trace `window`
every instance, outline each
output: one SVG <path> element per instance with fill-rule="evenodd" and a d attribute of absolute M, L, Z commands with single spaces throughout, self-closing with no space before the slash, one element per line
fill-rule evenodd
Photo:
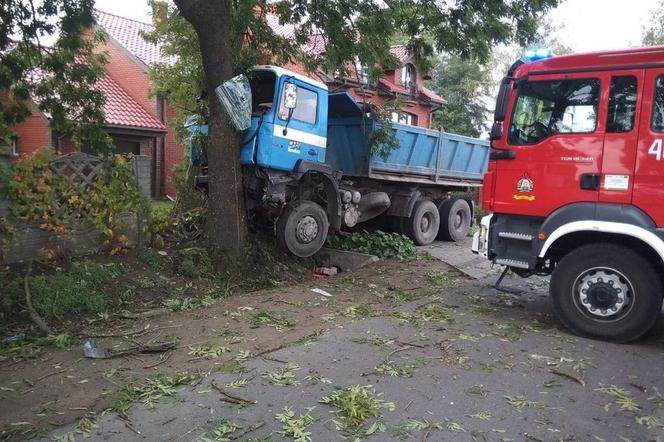
<path fill-rule="evenodd" d="M 355 66 L 358 81 L 363 84 L 367 84 L 368 83 L 369 75 L 369 69 L 367 65 L 363 63 L 358 59 L 356 59 Z"/>
<path fill-rule="evenodd" d="M 664 132 L 664 75 L 658 77 L 655 84 L 654 101 L 652 113 L 651 127 L 653 131 L 658 132 Z"/>
<path fill-rule="evenodd" d="M 295 109 L 293 111 L 292 119 L 315 125 L 317 112 L 317 93 L 308 89 L 297 86 L 297 101 Z M 284 105 L 284 101 L 285 87 L 280 104 L 279 113 L 279 118 L 283 120 L 287 120 L 289 111 Z"/>
<path fill-rule="evenodd" d="M 399 113 L 393 111 L 391 117 L 392 122 L 403 124 L 412 125 L 417 125 L 417 116 L 413 114 L 403 112 Z"/>
<path fill-rule="evenodd" d="M 19 155 L 18 143 L 18 139 L 16 136 L 12 136 L 4 141 L 0 140 L 0 155 L 15 156 Z"/>
<path fill-rule="evenodd" d="M 570 80 L 527 82 L 519 85 L 519 92 L 512 116 L 508 139 L 510 144 L 523 145 L 535 144 L 551 135 L 566 133 L 590 133 L 595 130 L 597 121 L 597 113 L 600 91 L 600 81 L 596 79 Z"/>
<path fill-rule="evenodd" d="M 276 75 L 270 71 L 255 71 L 257 72 L 252 72 L 249 80 L 252 94 L 252 114 L 259 115 L 267 108 L 271 108 L 274 100 L 276 79 Z"/>
<path fill-rule="evenodd" d="M 634 125 L 636 110 L 636 104 L 637 94 L 636 96 L 637 81 L 635 77 L 631 76 L 622 76 L 620 77 L 613 77 L 611 82 L 610 89 L 609 104 L 607 122 L 607 132 L 615 133 L 632 131 Z"/>
<path fill-rule="evenodd" d="M 406 64 L 401 71 L 401 82 L 403 86 L 408 87 L 412 87 L 416 82 L 416 76 L 414 66 L 411 64 Z"/>

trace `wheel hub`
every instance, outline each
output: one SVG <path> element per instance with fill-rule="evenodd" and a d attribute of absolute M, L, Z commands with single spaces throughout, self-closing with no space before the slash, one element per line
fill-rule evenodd
<path fill-rule="evenodd" d="M 429 217 L 425 215 L 426 216 L 423 216 L 420 222 L 420 226 L 421 232 L 426 233 L 429 229 L 430 222 Z"/>
<path fill-rule="evenodd" d="M 319 231 L 319 227 L 317 222 L 314 217 L 308 215 L 301 218 L 298 222 L 296 228 L 296 235 L 298 240 L 302 243 L 309 243 L 313 241 L 317 236 Z"/>
<path fill-rule="evenodd" d="M 463 218 L 460 212 L 457 212 L 455 216 L 454 225 L 455 228 L 458 229 L 461 227 L 463 220 Z"/>
<path fill-rule="evenodd" d="M 629 283 L 617 273 L 609 269 L 602 269 L 589 272 L 581 277 L 578 287 L 578 296 L 581 304 L 590 314 L 595 316 L 606 317 L 615 315 L 627 306 L 628 302 L 627 296 L 630 294 L 631 290 Z"/>

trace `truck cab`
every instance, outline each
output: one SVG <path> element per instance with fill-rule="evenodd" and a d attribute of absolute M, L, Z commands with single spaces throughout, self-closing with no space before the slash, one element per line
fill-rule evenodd
<path fill-rule="evenodd" d="M 501 85 L 491 133 L 491 156 L 483 187 L 483 208 L 494 213 L 482 219 L 480 232 L 474 236 L 473 250 L 523 276 L 538 274 L 552 275 L 550 289 L 554 310 L 564 324 L 579 334 L 621 342 L 636 339 L 650 329 L 660 314 L 662 303 L 662 276 L 664 272 L 664 154 L 664 46 L 556 57 L 544 52 L 513 64 Z"/>
<path fill-rule="evenodd" d="M 302 160 L 315 163 L 325 163 L 327 138 L 327 123 L 328 93 L 327 86 L 323 83 L 276 66 L 256 66 L 250 73 L 249 78 L 252 93 L 251 112 L 252 110 L 251 126 L 245 133 L 241 153 L 241 163 L 245 165 L 254 165 L 289 172 L 294 170 L 298 161 Z M 294 91 L 296 102 L 292 111 L 286 105 L 287 91 Z"/>

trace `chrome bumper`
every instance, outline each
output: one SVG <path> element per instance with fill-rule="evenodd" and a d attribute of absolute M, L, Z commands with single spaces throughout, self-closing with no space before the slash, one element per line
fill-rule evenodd
<path fill-rule="evenodd" d="M 493 215 L 487 215 L 482 218 L 480 224 L 480 231 L 475 233 L 473 236 L 472 248 L 472 252 L 483 256 L 488 258 L 488 248 L 489 228 L 491 219 Z"/>

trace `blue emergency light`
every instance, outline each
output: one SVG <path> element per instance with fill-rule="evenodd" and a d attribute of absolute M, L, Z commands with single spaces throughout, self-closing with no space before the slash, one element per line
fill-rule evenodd
<path fill-rule="evenodd" d="M 535 61 L 549 58 L 554 56 L 554 52 L 550 49 L 546 49 L 540 48 L 542 49 L 534 49 L 526 51 L 523 57 L 524 61 L 531 62 Z"/>

